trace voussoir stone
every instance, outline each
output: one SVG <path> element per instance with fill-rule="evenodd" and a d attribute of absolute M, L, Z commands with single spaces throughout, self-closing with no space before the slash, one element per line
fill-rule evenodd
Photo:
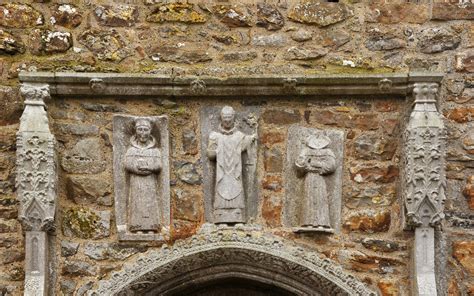
<path fill-rule="evenodd" d="M 171 3 L 167 4 L 163 4 L 156 7 L 153 11 L 146 19 L 149 22 L 155 22 L 157 23 L 170 22 L 195 23 L 203 23 L 207 21 L 207 17 L 203 14 L 199 12 L 195 9 L 193 4 L 189 3 Z"/>
<path fill-rule="evenodd" d="M 68 28 L 74 28 L 80 25 L 82 21 L 82 15 L 77 7 L 71 4 L 58 4 L 53 8 L 51 13 L 52 15 L 51 22 L 55 25 L 62 26 Z"/>
<path fill-rule="evenodd" d="M 3 54 L 7 54 L 12 55 L 25 52 L 25 48 L 24 45 L 19 37 L 14 36 L 8 32 L 3 30 L 0 30 L 0 55 Z"/>
<path fill-rule="evenodd" d="M 443 28 L 431 28 L 425 30 L 421 32 L 421 35 L 418 43 L 418 47 L 422 53 L 437 53 L 442 52 L 448 50 L 456 49 L 461 42 L 461 38 L 456 34 L 450 30 Z"/>
<path fill-rule="evenodd" d="M 245 5 L 237 4 L 235 5 L 214 5 L 213 10 L 214 14 L 218 17 L 221 22 L 231 27 L 251 27 L 253 24 L 253 17 L 251 13 Z"/>
<path fill-rule="evenodd" d="M 279 11 L 276 6 L 268 3 L 257 3 L 257 18 L 256 25 L 259 26 L 264 27 L 268 30 L 278 30 L 283 27 L 285 23 L 283 15 Z"/>
<path fill-rule="evenodd" d="M 30 40 L 29 45 L 31 52 L 36 55 L 46 54 L 61 53 L 66 52 L 73 45 L 72 41 L 72 37 L 71 33 L 67 32 L 45 30 L 35 29 L 32 33 L 29 40 Z"/>
<path fill-rule="evenodd" d="M 97 20 L 101 25 L 115 27 L 129 27 L 133 26 L 136 22 L 138 18 L 138 11 L 137 7 L 133 6 L 125 5 L 116 5 L 112 6 L 106 5 L 104 6 L 97 6 L 94 10 L 94 14 Z"/>
<path fill-rule="evenodd" d="M 78 41 L 85 46 L 96 55 L 99 60 L 105 60 L 118 62 L 122 60 L 126 57 L 130 55 L 130 53 L 127 47 L 127 43 L 122 35 L 120 35 L 117 31 L 113 29 L 109 30 L 104 30 L 93 29 L 84 31 L 78 38 Z"/>
<path fill-rule="evenodd" d="M 0 26 L 11 28 L 27 28 L 32 27 L 43 24 L 43 17 L 41 13 L 27 4 L 12 3 L 8 3 L 0 6 Z"/>
<path fill-rule="evenodd" d="M 309 24 L 315 24 L 322 27 L 337 23 L 342 21 L 352 16 L 352 12 L 345 3 L 334 3 L 319 1 L 304 0 L 297 4 L 290 10 L 288 14 L 288 18 L 294 21 Z"/>

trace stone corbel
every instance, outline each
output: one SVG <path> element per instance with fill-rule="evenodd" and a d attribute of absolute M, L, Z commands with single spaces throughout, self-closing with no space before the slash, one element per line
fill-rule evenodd
<path fill-rule="evenodd" d="M 48 295 L 48 232 L 54 231 L 54 220 L 56 204 L 56 188 L 57 180 L 55 146 L 55 138 L 50 131 L 44 100 L 50 97 L 49 86 L 42 84 L 22 84 L 21 93 L 25 100 L 25 108 L 21 118 L 19 130 L 17 134 L 17 195 L 20 202 L 19 213 L 19 218 L 25 231 L 25 284 L 24 295 Z"/>
<path fill-rule="evenodd" d="M 415 230 L 415 243 L 413 256 L 415 277 L 414 288 L 415 295 L 437 295 L 435 271 L 435 229 L 440 228 L 444 215 L 443 210 L 445 198 L 446 179 L 445 172 L 445 149 L 446 133 L 442 115 L 437 111 L 436 100 L 438 89 L 438 83 L 416 83 L 413 90 L 415 101 L 405 133 L 404 174 L 404 185 L 403 189 L 405 212 L 405 228 Z"/>

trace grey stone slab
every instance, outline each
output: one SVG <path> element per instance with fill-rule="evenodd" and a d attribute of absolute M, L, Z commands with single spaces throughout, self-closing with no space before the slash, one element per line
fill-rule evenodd
<path fill-rule="evenodd" d="M 49 295 L 48 290 L 48 280 L 49 276 L 48 267 L 48 242 L 47 233 L 42 231 L 27 231 L 25 238 L 25 274 L 24 295 L 41 296 Z"/>
<path fill-rule="evenodd" d="M 216 169 L 217 161 L 210 160 L 208 153 L 210 135 L 219 131 L 221 110 L 225 106 L 206 106 L 201 109 L 201 158 L 203 169 L 204 205 L 206 222 L 218 222 L 215 218 L 214 205 L 216 193 L 215 189 L 216 183 Z M 223 219 L 219 222 L 226 220 L 230 223 L 245 222 L 249 222 L 255 218 L 257 214 L 259 202 L 259 198 L 258 185 L 256 171 L 256 166 L 258 162 L 258 146 L 255 140 L 245 152 L 241 153 L 242 160 L 240 160 L 237 152 L 232 154 L 236 162 L 242 161 L 242 178 L 244 201 L 243 214 L 239 205 L 238 210 L 234 211 L 237 219 Z M 254 135 L 256 138 L 258 128 L 257 124 L 259 113 L 259 108 L 254 106 L 247 106 L 235 110 L 235 132 L 241 132 L 243 137 Z M 239 196 L 237 199 L 243 197 Z"/>
<path fill-rule="evenodd" d="M 162 240 L 168 235 L 171 221 L 170 213 L 169 148 L 168 118 L 164 116 L 141 117 L 124 115 L 115 115 L 113 119 L 114 174 L 115 206 L 115 214 L 119 240 Z M 141 143 L 142 134 L 137 134 L 144 125 L 151 129 Z"/>
<path fill-rule="evenodd" d="M 320 130 L 296 125 L 292 125 L 288 131 L 287 153 L 284 172 L 285 186 L 285 190 L 286 194 L 284 204 L 282 221 L 285 226 L 294 228 L 294 232 L 321 232 L 332 233 L 331 229 L 322 229 L 303 227 L 305 212 L 308 209 L 303 206 L 305 198 L 305 178 L 308 176 L 302 176 L 295 164 L 302 150 L 305 146 L 306 138 L 310 135 L 323 135 L 331 140 L 327 147 L 335 154 L 335 170 L 323 176 L 324 181 L 329 199 L 329 217 L 330 224 L 335 232 L 339 232 L 341 225 L 342 191 L 343 163 L 344 151 L 344 132 L 339 130 Z"/>

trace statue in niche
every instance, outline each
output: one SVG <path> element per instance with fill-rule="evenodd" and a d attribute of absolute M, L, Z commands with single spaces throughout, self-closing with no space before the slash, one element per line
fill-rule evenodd
<path fill-rule="evenodd" d="M 336 158 L 334 153 L 328 146 L 331 141 L 327 136 L 311 134 L 307 137 L 298 157 L 295 162 L 296 170 L 305 178 L 304 185 L 304 200 L 302 204 L 303 209 L 302 214 L 301 226 L 315 231 L 329 232 L 333 232 L 330 220 L 329 198 L 325 178 L 324 176 L 333 173 L 336 169 Z"/>
<path fill-rule="evenodd" d="M 207 149 L 207 155 L 209 159 L 216 162 L 216 175 L 213 206 L 214 210 L 214 223 L 245 223 L 245 191 L 243 179 L 243 168 L 242 153 L 248 151 L 249 147 L 256 139 L 256 135 L 246 135 L 237 129 L 235 125 L 235 112 L 233 108 L 229 106 L 224 106 L 221 111 L 220 116 L 221 121 L 218 132 L 211 132 L 209 136 L 209 141 Z"/>
<path fill-rule="evenodd" d="M 151 123 L 148 119 L 140 118 L 135 121 L 135 133 L 130 140 L 130 146 L 127 150 L 125 156 L 125 168 L 129 175 L 129 182 L 128 203 L 129 205 L 128 218 L 129 231 L 134 232 L 140 232 L 144 233 L 153 232 L 159 232 L 160 222 L 158 199 L 158 184 L 157 175 L 162 167 L 160 150 L 156 146 L 156 139 L 151 135 L 152 127 Z"/>

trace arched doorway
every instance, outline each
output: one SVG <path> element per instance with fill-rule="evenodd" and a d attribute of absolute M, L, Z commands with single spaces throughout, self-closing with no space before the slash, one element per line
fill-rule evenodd
<path fill-rule="evenodd" d="M 185 295 L 194 296 L 213 295 L 248 296 L 271 295 L 283 296 L 292 295 L 377 295 L 365 285 L 344 271 L 333 262 L 327 259 L 321 259 L 318 254 L 301 248 L 278 237 L 255 230 L 221 229 L 211 228 L 188 239 L 176 242 L 171 248 L 167 247 L 148 251 L 134 261 L 124 265 L 121 271 L 113 273 L 110 278 L 99 282 L 97 290 L 88 292 L 91 296 L 116 295 L 165 295 L 170 296 Z"/>

